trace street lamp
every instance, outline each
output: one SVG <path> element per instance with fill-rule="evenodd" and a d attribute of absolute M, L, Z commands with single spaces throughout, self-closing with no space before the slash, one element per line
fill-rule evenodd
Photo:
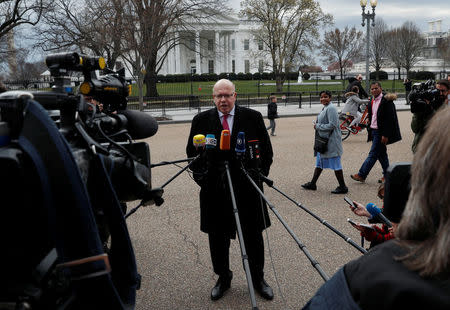
<path fill-rule="evenodd" d="M 375 25 L 374 21 L 375 15 L 375 8 L 377 4 L 377 0 L 370 0 L 370 4 L 372 8 L 372 13 L 370 13 L 370 9 L 368 7 L 367 14 L 365 9 L 367 4 L 367 0 L 360 0 L 360 4 L 362 9 L 362 25 L 364 28 L 365 24 L 365 20 L 367 20 L 367 25 L 366 46 L 366 89 L 368 92 L 370 87 L 369 82 L 370 78 L 369 67 L 369 56 L 370 34 L 370 20 L 372 20 L 372 27 L 376 26 Z"/>

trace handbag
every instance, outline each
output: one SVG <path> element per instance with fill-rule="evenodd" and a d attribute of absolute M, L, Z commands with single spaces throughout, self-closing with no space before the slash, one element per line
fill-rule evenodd
<path fill-rule="evenodd" d="M 327 152 L 329 138 L 325 138 L 320 136 L 318 133 L 317 129 L 315 132 L 314 149 L 314 151 L 318 152 L 322 154 Z"/>

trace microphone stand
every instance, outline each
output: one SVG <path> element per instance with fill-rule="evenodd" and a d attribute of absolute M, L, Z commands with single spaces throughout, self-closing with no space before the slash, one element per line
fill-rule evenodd
<path fill-rule="evenodd" d="M 155 164 L 150 165 L 150 168 L 152 168 L 165 165 L 173 164 L 178 163 L 191 161 L 196 159 L 196 157 L 190 157 L 190 158 L 178 160 L 172 161 L 165 161 Z"/>
<path fill-rule="evenodd" d="M 246 252 L 241 225 L 236 202 L 233 186 L 230 173 L 228 161 L 224 162 L 228 182 L 232 203 L 233 211 L 235 219 L 238 236 L 244 268 L 247 280 L 252 307 L 253 310 L 259 310 L 256 304 L 256 300 L 254 290 L 252 278 L 250 271 L 247 253 Z"/>
<path fill-rule="evenodd" d="M 325 282 L 329 280 L 329 276 L 324 272 L 319 263 L 315 260 L 307 249 L 305 245 L 301 243 L 301 242 L 295 234 L 287 224 L 282 218 L 276 209 L 267 199 L 264 194 L 258 186 L 250 176 L 244 167 L 241 162 L 241 169 L 249 181 L 254 187 L 258 192 L 259 194 L 267 204 L 286 229 L 296 242 L 301 250 L 303 251 L 306 256 L 310 261 L 312 265 L 318 272 Z"/>
<path fill-rule="evenodd" d="M 274 189 L 289 200 L 315 218 L 324 225 L 328 228 L 330 229 L 362 253 L 364 254 L 367 253 L 367 250 L 360 246 L 350 238 L 346 236 L 332 226 L 326 221 L 322 219 L 306 208 L 291 198 L 273 185 L 273 180 L 271 180 L 265 176 L 263 174 L 259 173 L 260 178 L 264 182 L 270 187 Z"/>
<path fill-rule="evenodd" d="M 188 158 L 188 160 L 192 160 L 191 162 L 179 171 L 161 186 L 162 187 L 160 187 L 156 189 L 160 192 L 164 190 L 162 189 L 166 186 L 182 173 L 190 167 L 201 155 L 200 154 L 193 158 Z M 146 200 L 142 200 L 140 204 L 131 210 L 130 211 L 130 212 L 125 215 L 125 219 L 127 218 L 134 213 L 142 206 L 145 205 Z M 157 203 L 158 206 L 162 204 L 162 202 L 158 203 L 160 204 Z M 159 197 L 160 200 L 163 198 Z M 185 161 L 187 160 L 183 160 L 181 161 Z M 161 192 L 160 197 L 162 194 Z"/>

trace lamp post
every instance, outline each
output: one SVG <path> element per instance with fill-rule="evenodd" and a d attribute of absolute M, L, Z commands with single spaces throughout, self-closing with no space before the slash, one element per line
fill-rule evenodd
<path fill-rule="evenodd" d="M 369 56 L 370 34 L 370 20 L 372 20 L 372 24 L 373 28 L 375 25 L 374 21 L 375 15 L 375 8 L 377 4 L 377 0 L 370 0 L 370 4 L 372 8 L 372 13 L 370 13 L 370 9 L 367 10 L 367 14 L 365 9 L 367 4 L 367 0 L 360 0 L 360 4 L 362 9 L 362 25 L 364 28 L 366 19 L 367 21 L 367 25 L 366 46 L 366 90 L 368 91 L 370 86 L 369 83 L 370 79 L 369 66 Z"/>

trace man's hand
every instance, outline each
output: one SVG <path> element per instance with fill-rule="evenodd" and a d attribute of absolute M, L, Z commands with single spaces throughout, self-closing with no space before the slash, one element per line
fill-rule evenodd
<path fill-rule="evenodd" d="M 353 209 L 350 207 L 353 213 L 354 213 L 359 216 L 365 216 L 369 218 L 371 217 L 371 215 L 366 209 L 363 205 L 355 201 L 352 202 L 357 206 Z"/>
<path fill-rule="evenodd" d="M 388 141 L 388 137 L 382 136 L 381 141 L 382 144 L 387 145 Z"/>

